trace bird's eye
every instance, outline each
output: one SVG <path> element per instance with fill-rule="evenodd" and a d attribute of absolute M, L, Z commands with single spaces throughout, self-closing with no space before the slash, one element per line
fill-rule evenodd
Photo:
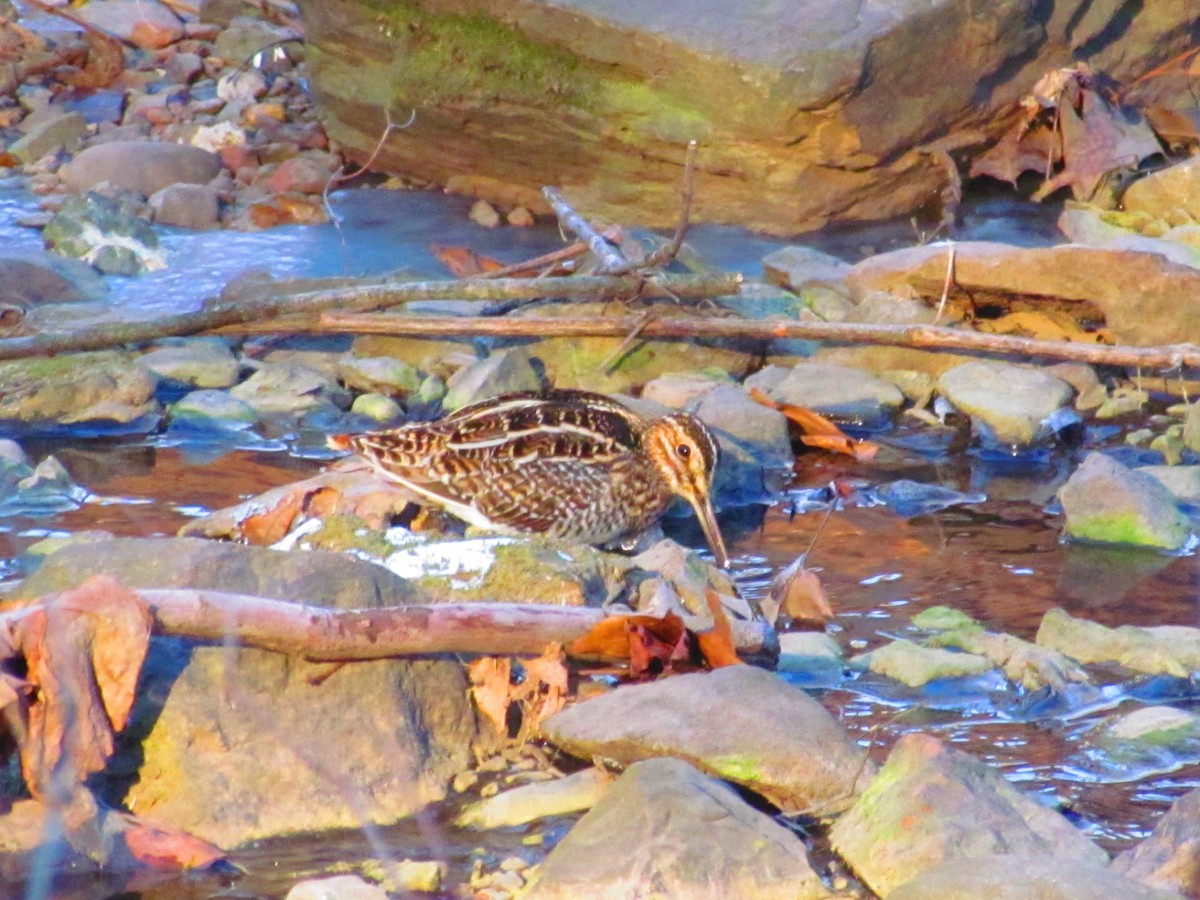
<path fill-rule="evenodd" d="M 690 456 L 691 450 L 690 446 L 686 444 L 681 444 L 676 447 L 676 451 L 679 456 L 686 459 Z"/>

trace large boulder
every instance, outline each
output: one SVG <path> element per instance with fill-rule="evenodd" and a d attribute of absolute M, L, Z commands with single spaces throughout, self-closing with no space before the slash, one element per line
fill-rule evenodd
<path fill-rule="evenodd" d="M 156 636 L 143 670 L 131 722 L 121 735 L 118 755 L 109 763 L 105 792 L 110 801 L 123 802 L 151 820 L 187 830 L 226 848 L 280 833 L 362 827 L 366 822 L 391 823 L 444 796 L 449 779 L 468 765 L 476 726 L 461 665 L 449 660 L 354 662 L 333 670 L 278 653 L 241 647 L 234 641 L 216 644 Z M 289 553 L 197 539 L 122 539 L 72 545 L 50 556 L 22 586 L 22 595 L 35 596 L 75 586 L 92 574 L 109 573 L 131 588 L 190 588 L 228 591 L 346 609 L 402 604 L 419 598 L 411 584 L 378 566 L 331 552 Z"/>
<path fill-rule="evenodd" d="M 1144 4 L 1132 11 L 1117 0 L 1066 0 L 1046 8 L 1032 0 L 1002 0 L 988 5 L 985 16 L 971 0 L 844 3 L 839 0 L 800 0 L 790 3 L 728 3 L 717 0 L 652 3 L 591 0 L 381 4 L 364 0 L 301 0 L 313 82 L 332 139 L 380 169 L 458 187 L 507 206 L 545 207 L 536 188 L 557 183 L 586 214 L 624 222 L 671 224 L 678 215 L 681 165 L 687 140 L 700 141 L 693 217 L 788 233 L 816 227 L 834 219 L 877 219 L 911 211 L 935 198 L 946 181 L 945 151 L 978 152 L 1014 124 L 1010 112 L 1044 72 L 1081 61 L 1124 83 L 1185 50 L 1200 13 L 1190 3 Z M 414 108 L 415 120 L 377 148 L 387 112 L 401 123 Z"/>

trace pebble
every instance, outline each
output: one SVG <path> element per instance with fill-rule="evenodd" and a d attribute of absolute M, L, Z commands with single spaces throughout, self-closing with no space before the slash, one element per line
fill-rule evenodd
<path fill-rule="evenodd" d="M 500 214 L 491 204 L 481 199 L 475 201 L 469 210 L 469 218 L 475 223 L 488 228 L 498 227 L 501 222 Z"/>

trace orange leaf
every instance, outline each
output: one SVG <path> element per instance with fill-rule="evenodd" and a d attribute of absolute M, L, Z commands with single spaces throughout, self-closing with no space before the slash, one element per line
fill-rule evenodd
<path fill-rule="evenodd" d="M 731 625 L 719 596 L 713 589 L 709 588 L 705 590 L 707 603 L 714 620 L 713 629 L 696 635 L 700 650 L 708 664 L 713 669 L 742 663 L 735 650 Z"/>
<path fill-rule="evenodd" d="M 435 244 L 429 244 L 428 249 L 454 276 L 460 279 L 503 268 L 505 265 L 493 259 L 480 255 L 465 247 Z"/>
<path fill-rule="evenodd" d="M 492 723 L 498 734 L 508 737 L 507 711 L 511 701 L 511 662 L 510 658 L 492 657 L 482 657 L 472 661 L 468 668 L 469 679 L 472 685 L 470 693 L 481 714 Z"/>
<path fill-rule="evenodd" d="M 154 868 L 171 868 L 194 869 L 205 868 L 216 862 L 226 859 L 226 854 L 218 847 L 184 831 L 177 831 L 150 825 L 130 815 L 126 815 L 126 824 L 122 831 L 122 836 L 131 855 L 141 863 Z"/>
<path fill-rule="evenodd" d="M 845 454 L 860 460 L 868 460 L 874 457 L 879 450 L 879 446 L 872 442 L 853 438 L 848 435 L 829 419 L 813 411 L 801 406 L 776 402 L 760 389 L 752 388 L 749 393 L 752 399 L 761 404 L 782 413 L 801 428 L 804 434 L 801 438 L 802 443 Z"/>
<path fill-rule="evenodd" d="M 794 621 L 824 624 L 836 618 L 818 575 L 803 565 L 805 558 L 803 554 L 780 572 L 772 582 L 769 594 L 769 601 L 775 609 L 785 612 Z"/>
<path fill-rule="evenodd" d="M 671 669 L 674 662 L 687 660 L 691 655 L 687 639 L 688 634 L 681 619 L 672 612 L 661 618 L 646 616 L 625 617 L 628 634 L 630 673 L 632 677 L 640 679 L 665 673 Z"/>

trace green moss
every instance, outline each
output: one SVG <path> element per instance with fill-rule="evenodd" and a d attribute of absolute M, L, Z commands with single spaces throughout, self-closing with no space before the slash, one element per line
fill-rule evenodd
<path fill-rule="evenodd" d="M 312 548 L 341 552 L 356 550 L 378 559 L 384 559 L 396 548 L 388 542 L 383 532 L 371 528 L 365 520 L 355 515 L 336 515 L 325 518 L 320 529 L 304 539 L 304 543 Z"/>
<path fill-rule="evenodd" d="M 636 122 L 639 127 L 622 133 L 625 141 L 637 134 L 640 143 L 648 145 L 653 141 L 683 144 L 690 140 L 703 140 L 712 136 L 712 126 L 707 116 L 679 98 L 655 89 L 641 81 L 609 79 L 603 82 L 602 91 L 603 106 L 622 120 Z"/>
<path fill-rule="evenodd" d="M 544 107 L 568 104 L 584 107 L 591 105 L 597 82 L 568 51 L 528 39 L 523 33 L 483 13 L 453 14 L 434 14 L 411 0 L 366 0 L 366 5 L 377 9 L 381 32 L 395 44 L 391 80 L 396 100 L 422 106 L 505 100 Z"/>
<path fill-rule="evenodd" d="M 1181 515 L 1166 528 L 1152 529 L 1137 517 L 1126 515 L 1101 515 L 1068 522 L 1068 534 L 1074 538 L 1105 543 L 1145 546 L 1174 550 L 1182 546 L 1187 540 L 1188 530 Z"/>
<path fill-rule="evenodd" d="M 761 766 L 761 759 L 738 755 L 733 755 L 722 757 L 711 757 L 705 761 L 707 766 L 723 777 L 733 781 L 750 784 L 762 781 L 764 777 Z"/>
<path fill-rule="evenodd" d="M 977 621 L 961 610 L 939 605 L 924 610 L 913 617 L 912 624 L 918 628 L 934 631 L 946 631 L 963 628 L 976 628 L 980 627 Z"/>

